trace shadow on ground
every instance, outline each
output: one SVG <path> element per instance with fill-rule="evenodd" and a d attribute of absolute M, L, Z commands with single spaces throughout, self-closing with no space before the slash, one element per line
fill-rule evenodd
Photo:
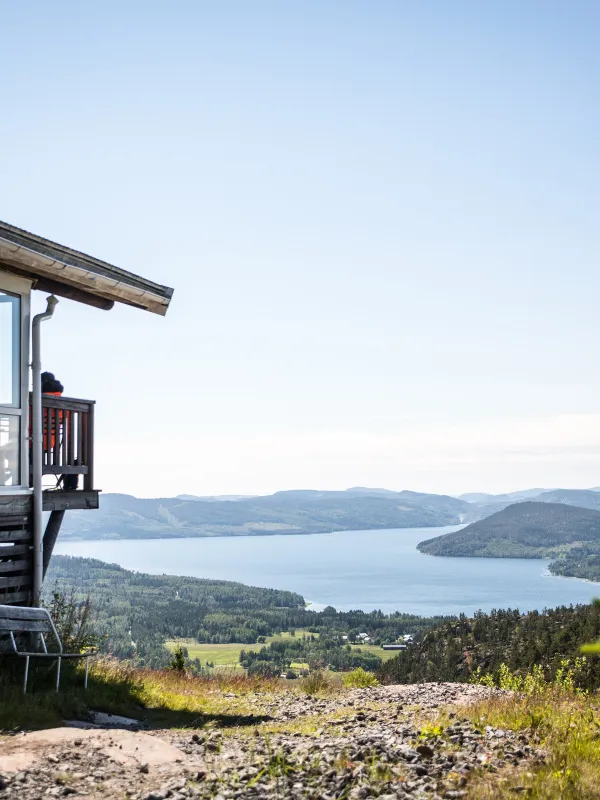
<path fill-rule="evenodd" d="M 27 694 L 23 694 L 23 664 L 10 659 L 1 659 L 0 664 L 0 732 L 10 732 L 18 730 L 34 730 L 62 726 L 67 719 L 93 723 L 95 712 L 131 718 L 141 730 L 155 730 L 175 728 L 201 729 L 206 727 L 219 728 L 254 726 L 274 719 L 268 715 L 230 713 L 209 713 L 202 711 L 178 710 L 160 706 L 148 708 L 144 703 L 144 691 L 138 680 L 114 677 L 109 680 L 90 675 L 87 692 L 83 686 L 83 675 L 80 670 L 66 668 L 63 673 L 59 693 L 55 689 L 56 672 L 54 666 L 45 665 L 31 670 Z M 106 727 L 134 729 L 132 725 L 116 721 Z"/>

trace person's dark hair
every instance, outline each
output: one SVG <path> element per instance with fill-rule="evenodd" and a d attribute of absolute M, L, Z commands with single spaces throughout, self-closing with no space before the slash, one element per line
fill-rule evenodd
<path fill-rule="evenodd" d="M 64 389 L 63 385 L 55 377 L 53 373 L 49 372 L 44 372 L 41 376 L 41 389 L 42 393 L 62 393 Z"/>

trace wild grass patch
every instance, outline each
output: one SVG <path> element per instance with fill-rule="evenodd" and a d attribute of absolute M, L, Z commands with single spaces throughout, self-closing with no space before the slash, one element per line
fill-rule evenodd
<path fill-rule="evenodd" d="M 338 694 L 343 688 L 343 680 L 340 674 L 324 670 L 315 670 L 308 675 L 301 679 L 298 683 L 300 691 L 308 695 L 316 696 L 318 695 L 325 696 Z"/>
<path fill-rule="evenodd" d="M 352 671 L 343 674 L 342 679 L 343 685 L 348 688 L 366 688 L 378 686 L 379 682 L 373 673 L 366 671 L 361 667 L 360 667 Z"/>
<path fill-rule="evenodd" d="M 528 695 L 510 695 L 492 699 L 461 710 L 461 715 L 480 726 L 487 725 L 517 731 L 526 731 L 533 740 L 533 744 L 545 754 L 544 763 L 526 765 L 523 769 L 509 774 L 483 777 L 471 786 L 469 797 L 473 800 L 502 800 L 519 794 L 537 800 L 596 800 L 600 795 L 600 699 L 598 695 L 582 696 L 554 686 L 540 692 Z"/>

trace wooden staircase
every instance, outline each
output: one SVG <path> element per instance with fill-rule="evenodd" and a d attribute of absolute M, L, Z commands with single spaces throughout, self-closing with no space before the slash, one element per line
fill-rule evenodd
<path fill-rule="evenodd" d="M 28 513 L 18 515 L 0 516 L 0 604 L 17 605 L 30 605 L 32 600 L 33 574 L 33 554 L 32 515 Z"/>

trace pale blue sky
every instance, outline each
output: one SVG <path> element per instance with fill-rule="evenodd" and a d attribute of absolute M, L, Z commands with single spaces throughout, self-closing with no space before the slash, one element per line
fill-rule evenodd
<path fill-rule="evenodd" d="M 166 320 L 124 307 L 106 314 L 63 300 L 46 331 L 45 364 L 61 377 L 69 394 L 98 400 L 99 488 L 143 494 L 263 492 L 292 487 L 337 488 L 360 484 L 438 491 L 507 490 L 529 485 L 600 485 L 599 289 L 600 6 L 594 2 L 417 0 L 184 2 L 2 0 L 2 76 L 0 218 L 170 285 L 177 290 Z"/>

